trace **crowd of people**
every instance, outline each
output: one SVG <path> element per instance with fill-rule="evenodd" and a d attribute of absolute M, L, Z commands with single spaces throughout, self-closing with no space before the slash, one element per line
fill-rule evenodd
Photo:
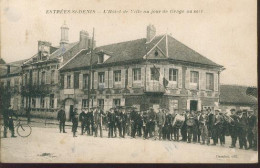
<path fill-rule="evenodd" d="M 120 107 L 111 108 L 109 111 L 105 112 L 99 107 L 87 109 L 83 107 L 82 112 L 79 113 L 76 107 L 71 115 L 73 137 L 77 137 L 76 132 L 80 121 L 81 132 L 80 130 L 81 135 L 85 134 L 96 137 L 98 136 L 103 137 L 103 128 L 108 131 L 108 138 L 113 138 L 117 137 L 124 138 L 127 136 L 134 138 L 137 136 L 145 139 L 179 141 L 183 141 L 189 143 L 199 143 L 202 145 L 215 145 L 220 144 L 222 147 L 225 143 L 225 136 L 231 136 L 232 141 L 229 148 L 235 148 L 238 139 L 240 149 L 250 149 L 257 150 L 257 118 L 253 110 L 244 111 L 232 109 L 230 110 L 231 116 L 224 113 L 219 109 L 211 110 L 210 108 L 199 111 L 192 111 L 186 110 L 182 111 L 174 110 L 173 112 L 168 109 L 162 108 L 156 111 L 152 108 L 145 111 L 139 111 L 134 107 L 126 107 L 118 106 Z M 60 131 L 65 133 L 65 126 L 66 116 L 63 106 L 58 112 L 58 119 L 60 122 Z M 182 138 L 181 140 L 180 139 L 180 133 Z"/>

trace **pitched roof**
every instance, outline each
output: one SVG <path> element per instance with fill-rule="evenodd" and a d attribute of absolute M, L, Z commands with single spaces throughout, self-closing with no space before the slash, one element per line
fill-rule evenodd
<path fill-rule="evenodd" d="M 248 104 L 250 105 L 257 104 L 257 98 L 251 95 L 247 94 L 248 86 L 230 85 L 220 85 L 220 103 L 237 104 Z"/>
<path fill-rule="evenodd" d="M 188 47 L 175 39 L 169 35 L 161 35 L 155 37 L 150 43 L 146 43 L 146 38 L 139 39 L 135 40 L 112 44 L 101 46 L 94 49 L 93 60 L 93 64 L 97 63 L 98 52 L 102 51 L 111 56 L 104 64 L 112 63 L 117 62 L 135 60 L 140 60 L 144 59 L 144 56 L 155 47 L 158 47 L 165 56 L 167 52 L 167 45 L 168 47 L 168 59 L 166 56 L 165 59 L 189 62 L 221 67 L 221 65 L 217 64 L 193 50 Z M 87 54 L 87 52 L 81 52 L 71 60 L 65 65 L 60 70 L 67 70 L 76 68 L 80 68 L 84 67 L 89 66 L 90 54 Z"/>
<path fill-rule="evenodd" d="M 7 63 L 0 67 L 0 76 L 4 76 L 7 75 L 7 65 L 10 65 L 10 73 L 8 74 L 16 74 L 20 73 L 22 69 L 21 67 L 24 62 L 28 60 L 29 59 L 25 59 L 23 60 L 16 61 L 8 63 Z"/>
<path fill-rule="evenodd" d="M 63 46 L 51 47 L 51 52 L 49 58 L 51 59 L 55 59 L 59 57 L 69 51 L 76 45 L 80 42 L 73 42 L 75 43 L 70 43 L 66 45 Z M 32 59 L 33 57 L 37 57 L 38 55 L 38 53 L 35 54 L 29 59 L 28 60 L 25 64 L 29 64 L 32 63 Z"/>
<path fill-rule="evenodd" d="M 1 57 L 0 60 L 0 64 L 5 64 L 6 63 Z"/>

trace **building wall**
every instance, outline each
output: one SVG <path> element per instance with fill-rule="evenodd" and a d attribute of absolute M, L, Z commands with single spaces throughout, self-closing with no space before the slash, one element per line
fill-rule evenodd
<path fill-rule="evenodd" d="M 127 65 L 118 66 L 94 69 L 93 78 L 91 84 L 91 96 L 93 99 L 93 106 L 98 105 L 98 99 L 104 99 L 104 110 L 107 110 L 113 106 L 113 99 L 120 99 L 121 105 L 130 106 L 134 105 L 143 110 L 152 107 L 157 108 L 158 104 L 161 107 L 166 107 L 172 110 L 176 108 L 180 110 L 190 109 L 190 100 L 194 100 L 197 101 L 197 110 L 201 110 L 202 106 L 208 106 L 213 107 L 218 106 L 219 92 L 218 72 L 217 70 L 200 67 L 185 66 L 180 64 L 171 64 L 163 62 L 165 63 L 150 64 L 146 65 L 145 64 Z M 88 70 L 80 70 L 78 71 L 61 72 L 64 76 L 64 89 L 61 90 L 60 95 L 61 100 L 72 99 L 75 101 L 74 106 L 80 109 L 82 108 L 82 99 L 88 99 L 87 89 L 83 89 L 83 74 L 88 74 Z M 163 78 L 161 78 L 157 81 L 151 80 L 150 70 L 155 66 L 160 69 L 160 74 L 169 80 L 169 69 L 173 68 L 178 70 L 177 82 L 170 81 L 165 90 L 162 84 L 163 82 Z M 214 76 L 214 86 L 213 90 L 206 90 L 206 73 L 212 73 Z M 190 71 L 197 71 L 199 74 L 199 83 L 195 89 L 194 85 L 190 84 Z M 133 69 L 140 68 L 141 74 L 141 80 L 137 81 L 133 81 Z M 79 88 L 74 90 L 74 83 L 73 79 L 75 73 L 79 73 Z M 114 82 L 114 72 L 120 70 L 121 70 L 121 82 Z M 98 73 L 103 71 L 105 75 L 104 80 L 104 84 L 100 85 L 98 82 Z M 71 88 L 68 88 L 67 79 L 68 74 L 71 76 Z M 149 74 L 145 78 L 145 73 Z"/>

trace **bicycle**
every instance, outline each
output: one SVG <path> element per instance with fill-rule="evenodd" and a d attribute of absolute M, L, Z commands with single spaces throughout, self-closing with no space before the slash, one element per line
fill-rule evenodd
<path fill-rule="evenodd" d="M 32 130 L 31 126 L 28 124 L 21 124 L 21 120 L 19 118 L 17 122 L 15 125 L 16 131 L 19 136 L 24 138 L 29 136 L 31 134 Z M 2 130 L 4 127 L 3 123 L 2 125 L 1 123 L 1 133 L 2 131 Z"/>

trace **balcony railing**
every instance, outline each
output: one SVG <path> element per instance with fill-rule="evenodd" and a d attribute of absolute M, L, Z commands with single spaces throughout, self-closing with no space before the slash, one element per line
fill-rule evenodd
<path fill-rule="evenodd" d="M 145 89 L 145 92 L 148 93 L 165 93 L 165 88 L 162 84 L 157 81 L 153 81 L 155 82 L 147 82 Z"/>

